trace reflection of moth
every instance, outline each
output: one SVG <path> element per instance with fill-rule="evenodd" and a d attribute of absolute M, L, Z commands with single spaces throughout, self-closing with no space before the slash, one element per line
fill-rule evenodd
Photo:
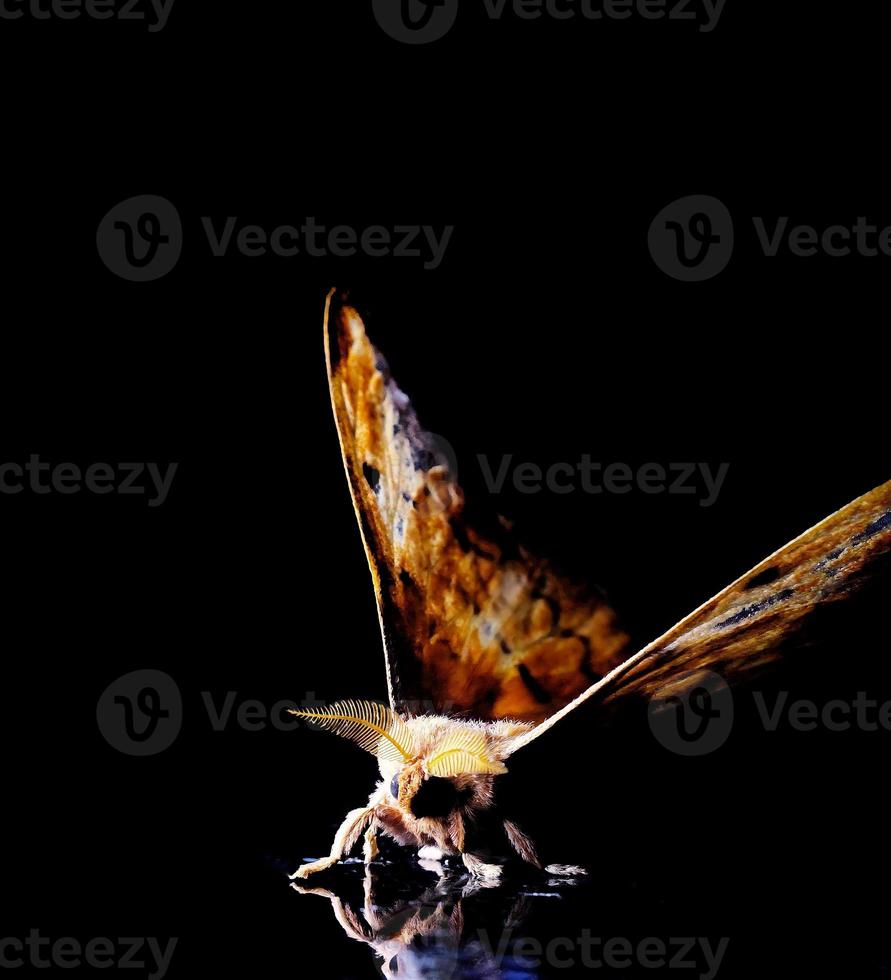
<path fill-rule="evenodd" d="M 301 867 L 294 877 L 306 877 L 344 858 L 364 832 L 366 861 L 376 854 L 376 836 L 383 832 L 403 844 L 460 856 L 474 878 L 497 881 L 501 867 L 485 857 L 515 851 L 524 861 L 542 867 L 531 840 L 497 808 L 497 782 L 510 757 L 583 703 L 602 704 L 630 694 L 652 696 L 670 684 L 674 694 L 683 693 L 683 679 L 707 667 L 733 680 L 776 659 L 815 611 L 850 596 L 891 553 L 891 482 L 849 504 L 779 550 L 640 651 L 628 657 L 627 638 L 601 596 L 575 588 L 504 535 L 486 538 L 467 525 L 462 514 L 462 495 L 432 437 L 421 429 L 408 400 L 390 377 L 385 362 L 369 341 L 358 313 L 331 295 L 326 308 L 326 350 L 332 401 L 346 469 L 375 586 L 386 655 L 389 707 L 362 701 L 344 701 L 322 710 L 294 712 L 355 741 L 378 758 L 382 779 L 367 805 L 350 812 L 337 834 L 329 857 Z M 581 869 L 550 864 L 551 873 L 576 873 Z"/>
<path fill-rule="evenodd" d="M 479 884 L 473 881 L 462 884 L 455 873 L 445 872 L 433 886 L 414 896 L 389 901 L 377 889 L 380 877 L 375 875 L 372 865 L 366 865 L 363 887 L 363 901 L 360 909 L 328 889 L 291 885 L 300 894 L 313 894 L 329 899 L 336 920 L 348 938 L 368 945 L 378 960 L 379 971 L 386 978 L 440 977 L 471 975 L 475 977 L 502 977 L 500 938 L 506 936 L 523 923 L 530 910 L 531 902 L 526 896 L 517 897 L 506 907 L 493 909 L 489 928 L 482 933 L 483 942 L 467 933 L 465 908 L 475 902 Z"/>

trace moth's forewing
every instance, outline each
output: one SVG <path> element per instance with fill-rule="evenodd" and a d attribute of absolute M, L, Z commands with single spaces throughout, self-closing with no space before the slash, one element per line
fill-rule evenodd
<path fill-rule="evenodd" d="M 858 498 L 778 550 L 583 693 L 577 699 L 516 742 L 517 749 L 534 740 L 575 709 L 588 702 L 609 703 L 634 695 L 649 697 L 660 694 L 670 683 L 673 694 L 683 694 L 686 677 L 695 685 L 699 671 L 712 670 L 731 683 L 752 674 L 780 659 L 789 649 L 800 649 L 804 637 L 814 640 L 825 615 L 831 613 L 836 620 L 850 611 L 848 626 L 852 643 L 857 643 L 856 607 L 849 601 L 864 589 L 886 590 L 891 573 L 891 481 Z"/>
<path fill-rule="evenodd" d="M 628 640 L 610 607 L 595 592 L 571 586 L 544 563 L 526 554 L 505 534 L 503 541 L 481 535 L 464 521 L 462 495 L 436 439 L 422 429 L 408 400 L 392 379 L 382 355 L 371 345 L 358 312 L 332 294 L 326 307 L 326 353 L 332 402 L 347 474 L 374 583 L 386 653 L 391 704 L 398 709 L 463 714 L 480 719 L 511 718 L 539 722 L 561 708 L 624 659 Z"/>
<path fill-rule="evenodd" d="M 781 657 L 795 637 L 820 624 L 824 613 L 845 614 L 841 606 L 869 583 L 877 587 L 888 576 L 891 559 L 891 481 L 856 500 L 776 552 L 675 627 L 605 693 L 607 701 L 632 693 L 654 696 L 667 679 L 709 668 L 731 682 L 761 669 Z M 849 641 L 852 646 L 857 642 L 857 620 L 849 621 Z"/>

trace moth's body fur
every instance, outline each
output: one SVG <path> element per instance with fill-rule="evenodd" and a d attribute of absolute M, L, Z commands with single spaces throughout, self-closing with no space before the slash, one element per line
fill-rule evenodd
<path fill-rule="evenodd" d="M 669 689 L 678 696 L 696 687 L 701 670 L 718 670 L 728 681 L 742 678 L 780 658 L 820 619 L 813 614 L 840 605 L 864 585 L 887 575 L 891 561 L 891 483 L 886 483 L 848 504 L 764 560 L 636 654 L 628 657 L 628 637 L 601 595 L 576 588 L 510 539 L 483 537 L 464 521 L 462 492 L 432 436 L 422 430 L 406 395 L 395 385 L 384 359 L 369 341 L 358 312 L 331 296 L 327 303 L 325 347 L 332 403 L 346 471 L 375 588 L 385 652 L 389 707 L 366 701 L 344 701 L 320 711 L 294 711 L 377 755 L 382 778 L 366 805 L 350 812 L 339 829 L 328 857 L 301 867 L 293 877 L 305 878 L 342 860 L 364 834 L 366 863 L 375 858 L 379 833 L 424 852 L 420 856 L 459 855 L 476 882 L 497 882 L 501 867 L 492 860 L 512 850 L 532 866 L 541 867 L 533 842 L 498 809 L 496 789 L 507 758 L 557 725 L 568 713 L 630 696 L 652 697 Z M 582 869 L 549 864 L 549 873 L 575 874 Z M 416 716 L 408 709 L 419 704 L 431 704 L 431 714 Z"/>

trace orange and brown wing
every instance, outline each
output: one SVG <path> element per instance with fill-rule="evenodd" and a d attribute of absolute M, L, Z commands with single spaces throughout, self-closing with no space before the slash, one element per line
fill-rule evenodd
<path fill-rule="evenodd" d="M 484 719 L 509 718 L 536 722 L 547 718 L 624 659 L 628 639 L 600 595 L 573 586 L 509 541 L 482 536 L 464 522 L 462 493 L 435 438 L 421 428 L 407 398 L 391 378 L 385 361 L 369 341 L 358 312 L 331 294 L 326 309 L 326 353 L 332 402 L 346 470 L 374 583 L 386 653 L 390 704 L 399 710 L 448 712 Z"/>
<path fill-rule="evenodd" d="M 516 743 L 513 751 L 538 737 L 568 713 L 589 700 L 604 704 L 629 695 L 656 696 L 671 687 L 672 694 L 684 694 L 686 678 L 695 686 L 699 670 L 712 670 L 730 682 L 741 679 L 776 661 L 806 635 L 809 627 L 820 627 L 819 614 L 850 598 L 868 583 L 884 588 L 891 575 L 891 482 L 886 483 L 847 505 L 774 553 L 627 661 Z"/>

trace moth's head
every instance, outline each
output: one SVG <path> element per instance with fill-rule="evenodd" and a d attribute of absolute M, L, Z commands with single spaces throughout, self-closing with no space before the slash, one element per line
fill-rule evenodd
<path fill-rule="evenodd" d="M 380 764 L 391 801 L 418 819 L 448 817 L 455 809 L 470 808 L 486 809 L 493 802 L 493 784 L 496 777 L 508 772 L 504 761 L 509 754 L 511 738 L 528 730 L 530 726 L 506 722 L 480 723 L 437 717 L 422 716 L 404 720 L 417 757 L 405 765 L 397 765 L 381 760 Z"/>
<path fill-rule="evenodd" d="M 503 760 L 509 755 L 512 740 L 529 730 L 530 725 L 508 722 L 477 723 L 432 716 L 405 718 L 383 705 L 364 701 L 343 701 L 324 709 L 292 711 L 295 715 L 316 722 L 321 727 L 348 738 L 376 756 L 391 804 L 416 819 L 442 819 L 461 807 L 491 805 L 493 778 L 508 771 Z"/>
<path fill-rule="evenodd" d="M 387 782 L 388 771 L 383 773 L 387 786 L 390 802 L 417 819 L 446 817 L 462 803 L 473 790 L 467 786 L 459 786 L 457 779 L 443 776 L 430 775 L 425 769 L 423 761 L 419 760 L 397 769 Z"/>

